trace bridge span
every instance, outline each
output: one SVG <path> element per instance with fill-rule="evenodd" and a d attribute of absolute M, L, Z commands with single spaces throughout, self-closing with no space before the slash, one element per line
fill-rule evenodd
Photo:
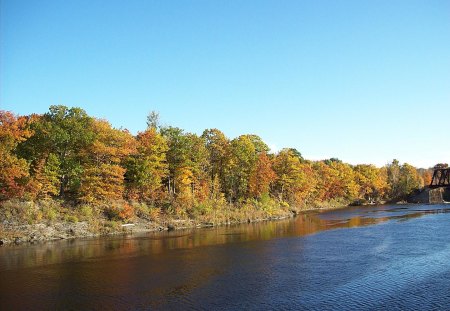
<path fill-rule="evenodd" d="M 438 167 L 434 169 L 433 177 L 429 186 L 431 188 L 450 187 L 450 168 L 446 167 L 442 168 Z"/>

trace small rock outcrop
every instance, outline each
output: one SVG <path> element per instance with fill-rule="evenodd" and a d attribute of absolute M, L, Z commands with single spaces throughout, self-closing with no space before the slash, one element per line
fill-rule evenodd
<path fill-rule="evenodd" d="M 171 224 L 170 223 L 167 227 L 167 230 L 170 231 L 175 230 L 175 226 Z"/>

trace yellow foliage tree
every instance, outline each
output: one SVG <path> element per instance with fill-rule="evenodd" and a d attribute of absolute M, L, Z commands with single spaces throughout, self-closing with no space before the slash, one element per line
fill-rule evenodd
<path fill-rule="evenodd" d="M 121 167 L 121 162 L 132 152 L 135 150 L 135 140 L 128 131 L 115 129 L 105 120 L 95 120 L 93 123 L 93 130 L 95 134 L 95 140 L 84 152 L 87 159 L 82 175 L 80 189 L 80 197 L 82 201 L 95 203 L 96 202 L 121 199 L 124 191 L 124 180 L 125 168 Z"/>

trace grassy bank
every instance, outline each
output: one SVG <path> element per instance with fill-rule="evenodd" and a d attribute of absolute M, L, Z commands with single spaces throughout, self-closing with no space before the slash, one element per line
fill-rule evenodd
<path fill-rule="evenodd" d="M 207 201 L 190 208 L 173 205 L 163 209 L 136 202 L 110 202 L 99 205 L 74 205 L 66 202 L 55 200 L 30 201 L 12 200 L 1 203 L 0 208 L 0 244 L 5 245 L 10 244 L 33 243 L 54 240 L 100 236 L 104 235 L 171 230 L 186 228 L 205 227 L 280 219 L 291 217 L 300 212 L 320 208 L 330 208 L 344 205 L 343 202 L 329 202 L 325 204 L 298 208 L 270 199 L 258 201 L 254 200 L 243 203 L 230 205 L 223 201 Z"/>

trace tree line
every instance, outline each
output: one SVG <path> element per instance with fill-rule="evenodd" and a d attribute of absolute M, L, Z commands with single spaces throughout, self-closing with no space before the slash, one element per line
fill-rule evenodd
<path fill-rule="evenodd" d="M 215 202 L 224 202 L 237 209 L 241 203 L 271 200 L 282 206 L 318 206 L 330 202 L 379 202 L 405 198 L 411 192 L 428 184 L 431 179 L 431 171 L 427 169 L 418 169 L 406 163 L 401 164 L 396 160 L 380 168 L 370 164 L 349 165 L 335 158 L 319 161 L 311 161 L 303 158 L 300 152 L 289 147 L 272 154 L 266 143 L 257 135 L 246 134 L 230 140 L 219 129 L 207 129 L 200 136 L 176 127 L 159 125 L 159 115 L 153 112 L 147 117 L 147 129 L 134 135 L 125 129 L 114 128 L 108 121 L 89 116 L 83 109 L 52 105 L 47 113 L 18 116 L 8 111 L 0 111 L 0 201 L 16 198 L 27 200 L 38 200 L 56 198 L 72 203 L 97 204 L 114 201 L 141 202 L 164 209 L 177 208 L 187 211 L 206 202 L 213 207 Z"/>

